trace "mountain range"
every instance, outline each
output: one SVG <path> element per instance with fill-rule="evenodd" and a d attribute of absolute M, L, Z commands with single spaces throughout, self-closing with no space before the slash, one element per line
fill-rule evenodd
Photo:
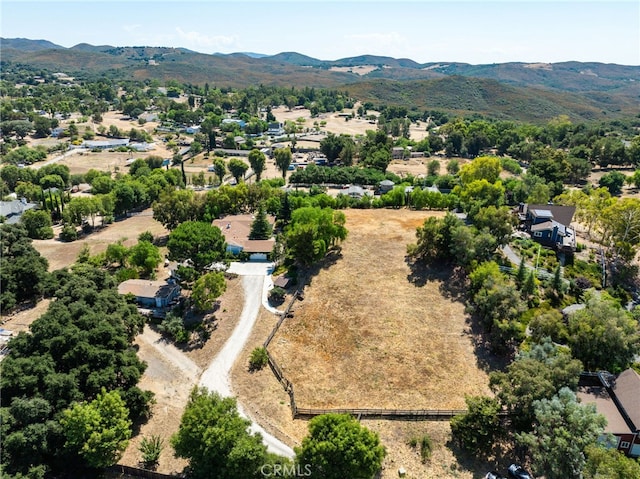
<path fill-rule="evenodd" d="M 62 71 L 76 77 L 89 79 L 104 76 L 115 78 L 175 80 L 185 83 L 241 88 L 259 84 L 283 86 L 339 88 L 357 96 L 361 100 L 379 103 L 411 105 L 417 108 L 433 108 L 461 112 L 492 112 L 505 118 L 538 120 L 564 113 L 577 119 L 607 119 L 638 114 L 640 102 L 640 66 L 580 62 L 544 63 L 529 63 L 519 62 L 479 65 L 454 62 L 418 63 L 410 59 L 368 55 L 339 59 L 334 61 L 320 60 L 295 52 L 285 52 L 274 55 L 265 55 L 257 53 L 205 54 L 182 48 L 94 46 L 84 43 L 66 48 L 45 40 L 13 39 L 0 38 L 0 54 L 3 66 L 28 65 L 53 71 Z"/>

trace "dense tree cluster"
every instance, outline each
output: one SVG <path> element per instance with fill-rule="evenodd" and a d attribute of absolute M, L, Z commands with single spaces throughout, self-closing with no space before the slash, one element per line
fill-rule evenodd
<path fill-rule="evenodd" d="M 105 272 L 87 265 L 79 265 L 71 272 L 63 270 L 56 272 L 51 287 L 57 299 L 49 306 L 48 311 L 31 325 L 30 334 L 21 333 L 9 342 L 9 355 L 3 360 L 0 384 L 2 391 L 2 461 L 4 471 L 9 474 L 26 473 L 40 469 L 69 472 L 73 464 L 79 468 L 102 466 L 113 461 L 128 436 L 124 425 L 147 414 L 151 396 L 136 386 L 145 367 L 131 347 L 132 338 L 141 331 L 144 321 L 135 307 L 117 293 L 115 280 Z M 119 445 L 113 448 L 101 440 L 96 443 L 95 433 L 112 437 Z M 115 437 L 105 431 L 112 426 L 121 432 Z M 115 410 L 122 410 L 120 398 L 126 415 L 116 416 Z M 116 401 L 108 408 L 103 401 Z"/>
<path fill-rule="evenodd" d="M 0 227 L 0 282 L 2 289 L 0 296 L 0 309 L 6 311 L 23 302 L 36 300 L 44 294 L 48 279 L 48 263 L 32 245 L 28 230 L 20 224 L 11 225 L 3 223 Z"/>

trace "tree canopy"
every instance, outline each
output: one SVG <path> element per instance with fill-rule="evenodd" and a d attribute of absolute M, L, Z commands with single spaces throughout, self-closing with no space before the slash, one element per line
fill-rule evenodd
<path fill-rule="evenodd" d="M 106 392 L 104 388 L 93 401 L 86 403 L 77 403 L 63 411 L 60 422 L 63 428 L 66 439 L 65 447 L 70 449 L 83 458 L 89 467 L 96 468 L 102 468 L 110 466 L 117 462 L 126 448 L 131 434 L 131 422 L 128 409 L 117 390 Z"/>
<path fill-rule="evenodd" d="M 179 261 L 192 260 L 194 267 L 197 271 L 203 271 L 206 266 L 223 258 L 226 250 L 226 243 L 223 235 L 219 228 L 204 222 L 190 221 L 186 221 L 177 226 L 170 234 L 167 244 L 169 252 L 169 259 Z"/>
<path fill-rule="evenodd" d="M 91 464 L 78 457 L 79 449 L 63 447 L 65 429 L 61 426 L 62 412 L 76 402 L 93 401 L 104 391 L 118 390 L 126 406 L 128 419 L 133 421 L 148 413 L 148 403 L 152 394 L 139 390 L 137 384 L 145 368 L 130 344 L 135 335 L 141 331 L 144 321 L 134 304 L 130 304 L 117 293 L 115 281 L 109 274 L 86 264 L 79 264 L 70 272 L 61 270 L 54 273 L 50 292 L 55 291 L 56 300 L 50 304 L 46 313 L 32 323 L 29 334 L 21 333 L 9 342 L 10 354 L 3 360 L 0 380 L 2 413 L 4 417 L 2 433 L 3 437 L 2 463 L 7 473 L 28 473 L 32 468 L 42 466 L 53 472 L 68 471 L 71 464 Z M 20 420 L 26 407 L 30 420 Z"/>
<path fill-rule="evenodd" d="M 277 461 L 276 457 L 268 453 L 260 435 L 248 432 L 249 421 L 241 417 L 238 412 L 235 398 L 223 398 L 217 393 L 208 391 L 204 388 L 194 388 L 183 414 L 178 432 L 171 439 L 171 443 L 175 450 L 176 455 L 189 460 L 190 477 L 206 479 L 216 477 L 246 479 L 263 477 L 261 470 L 265 465 Z"/>
<path fill-rule="evenodd" d="M 533 431 L 529 433 L 524 433 L 517 436 L 518 440 L 528 447 L 532 457 L 534 471 L 541 475 L 552 478 L 582 479 L 584 467 L 586 463 L 585 449 L 590 445 L 594 445 L 603 432 L 607 420 L 597 412 L 594 404 L 583 405 L 579 403 L 575 394 L 571 389 L 565 387 L 559 390 L 556 396 L 550 399 L 541 399 L 533 403 L 535 419 Z"/>
<path fill-rule="evenodd" d="M 310 466 L 310 473 L 308 477 L 320 479 L 342 479 L 346 478 L 361 479 L 372 479 L 380 469 L 386 453 L 384 448 L 380 443 L 378 435 L 364 427 L 352 416 L 343 414 L 325 414 L 314 418 L 308 423 L 309 434 L 304 438 L 300 447 L 295 449 L 296 455 L 296 463 L 302 466 Z"/>
<path fill-rule="evenodd" d="M 346 238 L 347 230 L 344 225 L 346 220 L 344 213 L 327 208 L 311 207 L 304 207 L 293 210 L 291 220 L 286 231 L 287 247 L 291 256 L 302 264 L 308 266 L 322 258 L 331 246 Z"/>

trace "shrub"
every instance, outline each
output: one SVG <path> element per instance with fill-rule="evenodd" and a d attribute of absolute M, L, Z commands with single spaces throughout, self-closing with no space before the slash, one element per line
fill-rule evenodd
<path fill-rule="evenodd" d="M 267 351 L 265 347 L 255 347 L 251 353 L 249 364 L 249 371 L 255 371 L 260 370 L 267 365 L 268 361 L 268 355 Z"/>
<path fill-rule="evenodd" d="M 59 235 L 61 240 L 65 242 L 71 242 L 77 240 L 78 236 L 78 233 L 75 227 L 71 225 L 65 225 Z"/>
<path fill-rule="evenodd" d="M 139 449 L 142 455 L 142 462 L 145 468 L 154 470 L 157 465 L 159 458 L 163 448 L 163 440 L 157 435 L 153 435 L 149 438 L 145 437 L 144 436 L 140 444 Z"/>
<path fill-rule="evenodd" d="M 283 288 L 276 286 L 274 288 L 270 290 L 269 295 L 269 301 L 274 304 L 281 304 L 283 303 L 285 298 L 286 292 Z"/>
<path fill-rule="evenodd" d="M 153 235 L 150 231 L 146 231 L 139 234 L 138 239 L 139 242 L 145 241 L 151 243 L 155 242 L 154 241 L 154 237 Z"/>
<path fill-rule="evenodd" d="M 160 324 L 158 328 L 162 333 L 167 335 L 173 339 L 177 343 L 186 343 L 189 338 L 189 332 L 185 328 L 183 319 L 179 316 L 173 313 L 169 313 L 166 317 Z"/>
<path fill-rule="evenodd" d="M 431 438 L 426 434 L 419 439 L 415 437 L 413 437 L 409 440 L 408 445 L 412 448 L 419 448 L 422 462 L 426 463 L 431 457 L 433 446 Z"/>

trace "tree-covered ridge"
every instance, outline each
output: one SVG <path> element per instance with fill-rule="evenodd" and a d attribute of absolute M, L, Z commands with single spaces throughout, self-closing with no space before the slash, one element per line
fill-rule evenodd
<path fill-rule="evenodd" d="M 2 362 L 0 385 L 2 389 L 3 438 L 2 463 L 6 474 L 27 473 L 32 469 L 69 472 L 73 464 L 79 468 L 97 465 L 82 454 L 83 443 L 67 443 L 62 419 L 66 409 L 85 401 L 93 401 L 104 391 L 117 391 L 124 401 L 128 421 L 135 421 L 147 414 L 151 395 L 136 386 L 146 366 L 137 357 L 130 341 L 142 330 L 144 322 L 136 307 L 117 293 L 115 280 L 105 271 L 83 264 L 77 266 L 71 271 L 61 270 L 54 273 L 50 294 L 55 294 L 56 299 L 45 314 L 31 324 L 30 333 L 21 333 L 9 342 L 9 353 Z"/>

